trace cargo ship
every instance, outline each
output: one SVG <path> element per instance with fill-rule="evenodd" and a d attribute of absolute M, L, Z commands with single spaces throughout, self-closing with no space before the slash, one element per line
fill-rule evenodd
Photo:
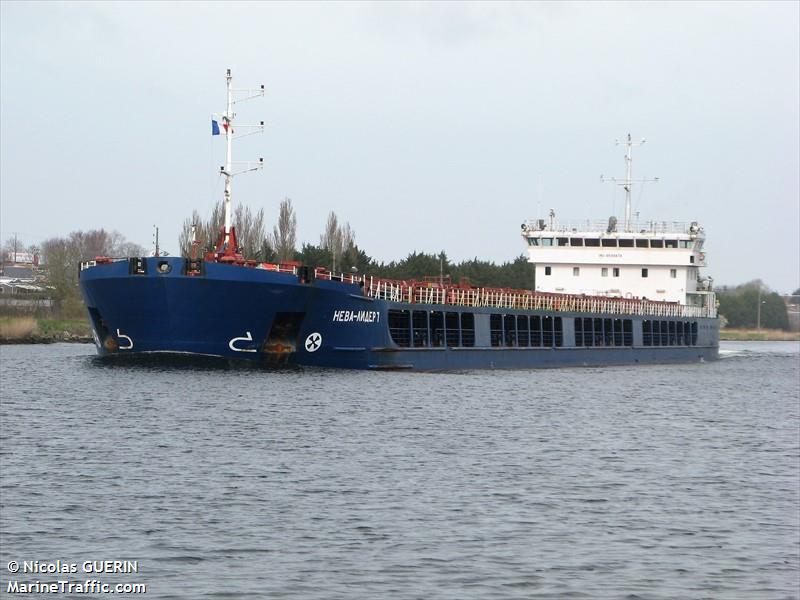
<path fill-rule="evenodd" d="M 159 353 L 239 360 L 267 366 L 290 365 L 356 369 L 451 370 L 616 365 L 705 361 L 719 358 L 719 322 L 711 278 L 701 278 L 700 269 L 706 267 L 705 230 L 696 222 L 641 222 L 631 219 L 631 203 L 633 142 L 629 134 L 625 140 L 626 177 L 617 181 L 625 190 L 625 213 L 622 220 L 560 222 L 552 209 L 548 218 L 525 221 L 520 235 L 532 264 L 532 281 L 521 281 L 518 289 L 475 287 L 467 281 L 453 282 L 442 276 L 410 281 L 390 280 L 373 275 L 332 272 L 322 266 L 257 262 L 241 256 L 231 218 L 232 144 L 234 136 L 234 92 L 227 72 L 227 109 L 211 127 L 226 139 L 224 223 L 214 250 L 201 257 L 99 257 L 81 264 L 79 284 L 89 314 L 98 355 L 115 357 Z M 239 172 L 260 168 L 261 160 Z"/>

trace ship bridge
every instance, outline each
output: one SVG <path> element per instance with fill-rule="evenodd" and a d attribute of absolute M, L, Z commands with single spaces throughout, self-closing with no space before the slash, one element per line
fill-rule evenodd
<path fill-rule="evenodd" d="M 700 279 L 700 268 L 706 266 L 704 229 L 696 222 L 630 222 L 626 231 L 618 231 L 616 218 L 612 217 L 607 221 L 575 221 L 557 222 L 551 210 L 551 218 L 534 220 L 522 224 L 522 235 L 527 245 L 529 262 L 535 264 L 535 291 L 542 292 L 668 301 L 686 305 L 703 306 L 714 302 L 710 279 Z"/>

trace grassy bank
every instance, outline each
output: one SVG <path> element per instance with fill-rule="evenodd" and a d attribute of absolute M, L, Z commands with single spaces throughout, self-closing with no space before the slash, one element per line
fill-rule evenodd
<path fill-rule="evenodd" d="M 39 318 L 24 316 L 1 316 L 0 321 L 0 344 L 19 343 L 83 342 L 92 342 L 90 325 L 86 319 L 59 319 Z"/>
<path fill-rule="evenodd" d="M 724 341 L 796 341 L 800 340 L 800 332 L 794 332 L 772 329 L 763 329 L 759 330 L 753 329 L 737 329 L 725 328 L 720 330 L 720 339 Z"/>

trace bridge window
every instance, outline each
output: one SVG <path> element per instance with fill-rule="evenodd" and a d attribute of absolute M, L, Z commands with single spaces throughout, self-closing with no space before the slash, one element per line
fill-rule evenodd
<path fill-rule="evenodd" d="M 428 317 L 428 312 L 415 310 L 412 315 L 413 325 L 413 343 L 414 347 L 427 347 L 429 344 Z"/>
<path fill-rule="evenodd" d="M 449 347 L 460 346 L 460 331 L 459 314 L 456 312 L 446 312 L 445 318 L 446 345 Z"/>
<path fill-rule="evenodd" d="M 635 242 L 637 248 L 648 248 L 649 244 L 647 239 L 636 239 Z"/>
<path fill-rule="evenodd" d="M 544 246 L 553 246 L 553 238 L 541 238 L 541 245 Z"/>
<path fill-rule="evenodd" d="M 616 238 L 606 238 L 602 239 L 602 247 L 617 247 L 617 242 Z"/>
<path fill-rule="evenodd" d="M 590 247 L 599 247 L 600 245 L 600 240 L 596 238 L 586 238 L 585 241 L 585 246 Z"/>
<path fill-rule="evenodd" d="M 677 248 L 678 246 L 678 242 L 677 240 L 673 240 L 667 239 L 669 240 L 665 240 L 665 247 L 668 248 Z"/>
<path fill-rule="evenodd" d="M 569 238 L 557 238 L 557 245 L 560 246 L 567 246 L 569 242 Z"/>
<path fill-rule="evenodd" d="M 693 246 L 693 242 L 690 240 L 679 240 L 679 247 L 682 248 L 686 249 L 694 247 Z"/>
<path fill-rule="evenodd" d="M 650 241 L 650 247 L 653 248 L 663 248 L 663 240 L 659 239 L 653 239 L 651 240 Z"/>
<path fill-rule="evenodd" d="M 571 246 L 581 247 L 585 244 L 583 238 L 571 238 L 570 242 Z"/>
<path fill-rule="evenodd" d="M 618 240 L 619 247 L 633 247 L 634 245 L 634 241 L 635 240 L 631 239 L 622 238 Z"/>
<path fill-rule="evenodd" d="M 392 340 L 398 347 L 410 347 L 410 314 L 408 310 L 388 310 L 388 317 L 389 329 Z"/>
<path fill-rule="evenodd" d="M 529 245 L 532 246 L 538 246 L 539 244 L 539 238 L 529 237 L 528 240 Z"/>

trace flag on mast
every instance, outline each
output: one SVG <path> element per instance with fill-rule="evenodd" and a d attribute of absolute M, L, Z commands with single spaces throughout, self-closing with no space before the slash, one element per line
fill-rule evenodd
<path fill-rule="evenodd" d="M 216 119 L 212 118 L 212 135 L 219 135 L 222 133 L 221 128 L 227 134 L 229 126 L 227 120 L 223 116 L 221 125 L 220 127 L 220 122 Z"/>

